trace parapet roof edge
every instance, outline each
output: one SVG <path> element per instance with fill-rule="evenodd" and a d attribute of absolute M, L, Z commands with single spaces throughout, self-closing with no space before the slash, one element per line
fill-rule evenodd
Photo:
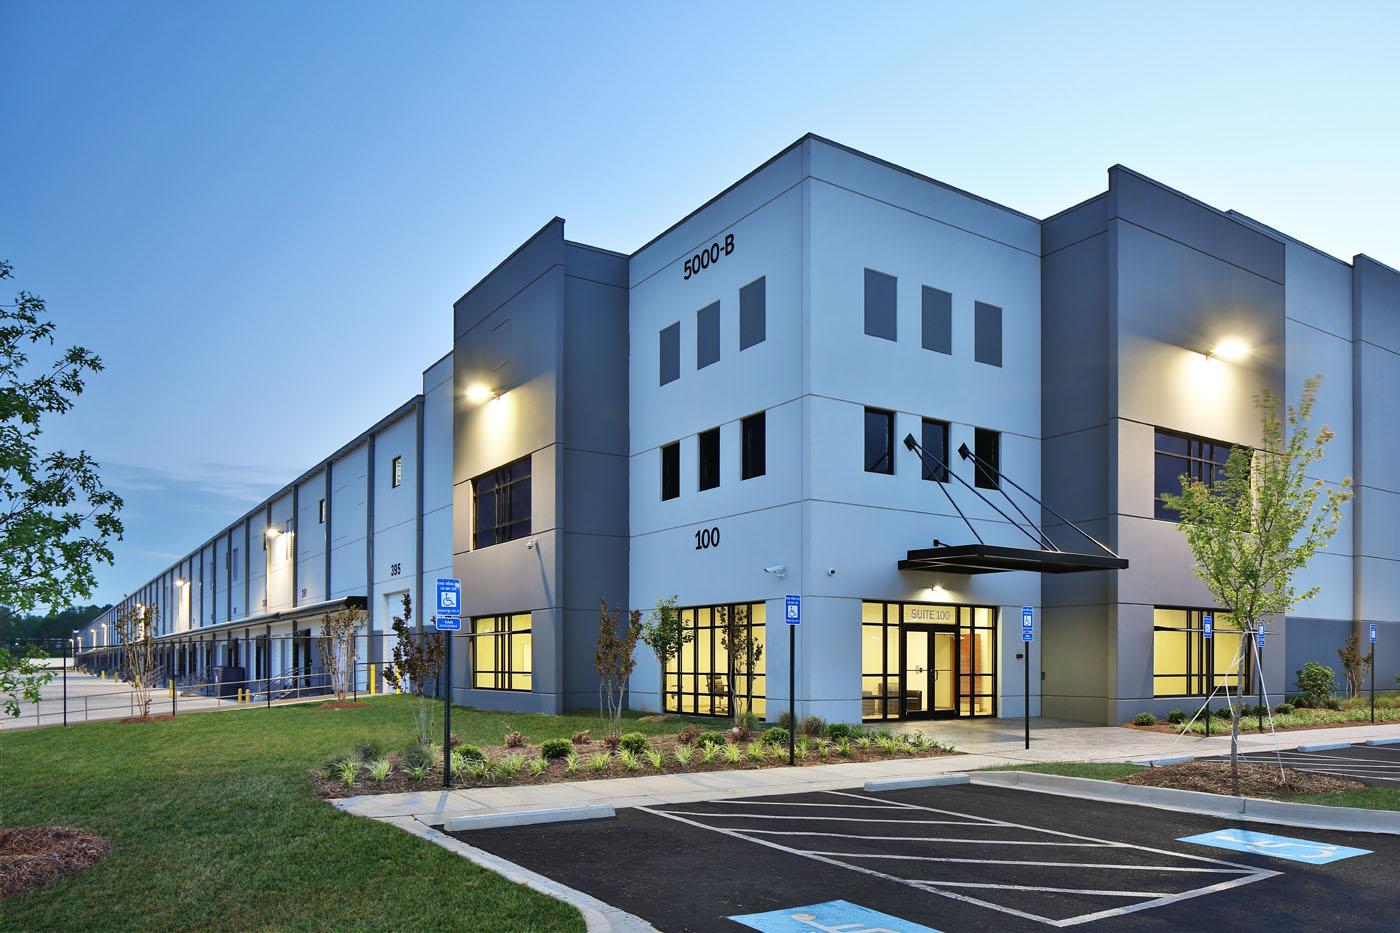
<path fill-rule="evenodd" d="M 1221 217 L 1250 228 L 1263 235 L 1282 243 L 1284 238 L 1269 229 L 1259 229 L 1260 225 L 1247 223 L 1238 216 L 1234 216 L 1231 212 L 1218 208 L 1182 191 L 1117 162 L 1107 170 L 1111 172 L 1119 170 L 1162 190 L 1169 192 Z"/>
<path fill-rule="evenodd" d="M 1071 205 L 1044 218 L 1040 222 L 1043 224 L 1051 221 L 1080 208 L 1107 197 L 1109 192 L 1105 191 Z"/>
<path fill-rule="evenodd" d="M 465 300 L 492 276 L 514 258 L 531 243 L 550 227 L 557 223 L 561 225 L 565 225 L 565 219 L 556 215 L 522 242 L 506 257 L 499 262 L 464 293 L 452 303 L 454 310 L 456 306 Z M 562 233 L 560 242 L 563 242 Z"/>
<path fill-rule="evenodd" d="M 582 242 L 565 239 L 564 242 L 566 246 L 570 246 L 597 252 L 624 259 L 631 259 L 630 254 Z"/>
<path fill-rule="evenodd" d="M 1231 209 L 1225 212 L 1232 217 L 1246 223 L 1289 243 L 1303 247 L 1324 257 L 1351 268 L 1352 264 L 1345 260 L 1292 236 L 1239 211 Z"/>
<path fill-rule="evenodd" d="M 1355 259 L 1364 259 L 1369 262 L 1379 266 L 1400 277 L 1400 270 L 1369 255 L 1364 253 L 1359 253 L 1354 257 L 1352 265 L 1355 265 Z"/>
<path fill-rule="evenodd" d="M 629 255 L 633 256 L 647 249 L 787 154 L 809 140 L 824 144 L 953 192 L 1034 222 L 1039 223 L 1038 219 L 1028 214 L 902 166 L 814 133 L 809 132 L 790 144 L 672 224 L 637 248 Z"/>

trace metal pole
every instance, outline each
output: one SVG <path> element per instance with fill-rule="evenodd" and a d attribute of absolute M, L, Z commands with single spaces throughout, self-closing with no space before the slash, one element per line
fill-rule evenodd
<path fill-rule="evenodd" d="M 1026 642 L 1024 654 L 1024 692 L 1025 696 L 1024 719 L 1024 745 L 1025 749 L 1030 749 L 1029 696 L 1029 659 L 1031 642 Z"/>
<path fill-rule="evenodd" d="M 789 637 L 789 732 L 788 740 L 789 750 L 789 766 L 795 766 L 795 746 L 797 727 L 795 715 L 795 625 L 788 625 Z"/>
<path fill-rule="evenodd" d="M 451 784 L 450 766 L 451 746 L 451 700 L 452 678 L 452 648 L 453 634 L 450 630 L 445 635 L 446 644 L 445 651 L 445 676 L 446 690 L 444 694 L 444 732 L 443 753 L 444 757 L 443 772 L 443 787 L 448 788 Z"/>
<path fill-rule="evenodd" d="M 270 708 L 271 694 L 270 672 L 272 667 L 272 640 L 270 627 L 270 623 L 266 628 L 265 655 L 265 680 L 266 708 Z"/>
<path fill-rule="evenodd" d="M 1375 644 L 1373 640 L 1371 644 L 1370 659 L 1370 715 L 1371 723 L 1374 724 L 1375 720 L 1375 683 L 1374 656 Z"/>
<path fill-rule="evenodd" d="M 1261 734 L 1263 730 L 1263 722 L 1265 710 L 1264 705 L 1262 669 L 1262 659 L 1263 647 L 1256 644 L 1256 655 L 1259 669 L 1255 671 L 1255 676 L 1258 681 L 1257 690 L 1258 704 L 1256 708 L 1258 719 L 1258 730 Z"/>
<path fill-rule="evenodd" d="M 67 700 L 66 677 L 68 662 L 68 641 L 66 638 L 64 642 L 63 665 L 63 724 L 66 728 L 68 724 L 67 719 Z"/>

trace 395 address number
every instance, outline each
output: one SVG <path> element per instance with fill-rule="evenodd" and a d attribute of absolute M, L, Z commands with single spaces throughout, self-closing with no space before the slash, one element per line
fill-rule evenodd
<path fill-rule="evenodd" d="M 717 263 L 719 258 L 730 255 L 734 250 L 734 234 L 726 235 L 722 244 L 717 241 L 699 251 L 685 261 L 683 279 L 687 280 L 712 264 Z"/>

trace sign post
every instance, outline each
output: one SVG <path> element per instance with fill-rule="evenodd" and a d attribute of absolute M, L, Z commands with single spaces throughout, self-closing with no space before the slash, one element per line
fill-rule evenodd
<path fill-rule="evenodd" d="M 789 734 L 788 738 L 789 754 L 789 766 L 795 766 L 795 746 L 797 730 L 797 722 L 795 718 L 795 632 L 801 621 L 801 599 L 799 595 L 787 595 L 785 599 L 785 620 L 788 625 L 789 637 Z"/>
<path fill-rule="evenodd" d="M 435 618 L 435 626 L 438 631 L 445 632 L 444 681 L 445 685 L 444 698 L 443 786 L 448 789 L 451 784 L 451 704 L 452 682 L 452 632 L 461 630 L 461 583 L 460 579 L 437 578 L 437 612 Z"/>
<path fill-rule="evenodd" d="M 1032 607 L 1022 607 L 1021 611 L 1022 625 L 1024 685 L 1024 740 L 1026 749 L 1030 749 L 1029 698 L 1029 657 L 1034 637 L 1034 616 Z"/>
<path fill-rule="evenodd" d="M 1257 643 L 1259 663 L 1256 675 L 1259 682 L 1258 691 L 1258 704 L 1256 708 L 1258 717 L 1258 729 L 1261 734 L 1263 730 L 1264 706 L 1262 663 L 1262 650 L 1265 645 L 1265 628 L 1262 622 L 1257 625 Z"/>
<path fill-rule="evenodd" d="M 1371 645 L 1370 658 L 1370 693 L 1371 721 L 1374 725 L 1375 719 L 1375 661 L 1374 654 L 1377 635 L 1377 624 L 1372 622 L 1369 626 L 1369 640 Z"/>

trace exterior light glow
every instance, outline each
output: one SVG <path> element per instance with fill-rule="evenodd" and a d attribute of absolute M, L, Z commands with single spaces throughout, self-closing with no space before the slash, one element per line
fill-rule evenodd
<path fill-rule="evenodd" d="M 278 536 L 282 533 L 280 529 L 270 527 L 265 532 L 266 536 L 270 538 L 274 538 Z"/>
<path fill-rule="evenodd" d="M 1217 344 L 1208 355 L 1208 358 L 1221 359 L 1229 361 L 1237 361 L 1247 355 L 1249 351 L 1248 346 L 1241 341 L 1234 339 L 1226 339 Z"/>
<path fill-rule="evenodd" d="M 474 403 L 480 403 L 499 397 L 497 392 L 481 384 L 475 384 L 468 388 L 466 395 L 468 400 Z"/>

